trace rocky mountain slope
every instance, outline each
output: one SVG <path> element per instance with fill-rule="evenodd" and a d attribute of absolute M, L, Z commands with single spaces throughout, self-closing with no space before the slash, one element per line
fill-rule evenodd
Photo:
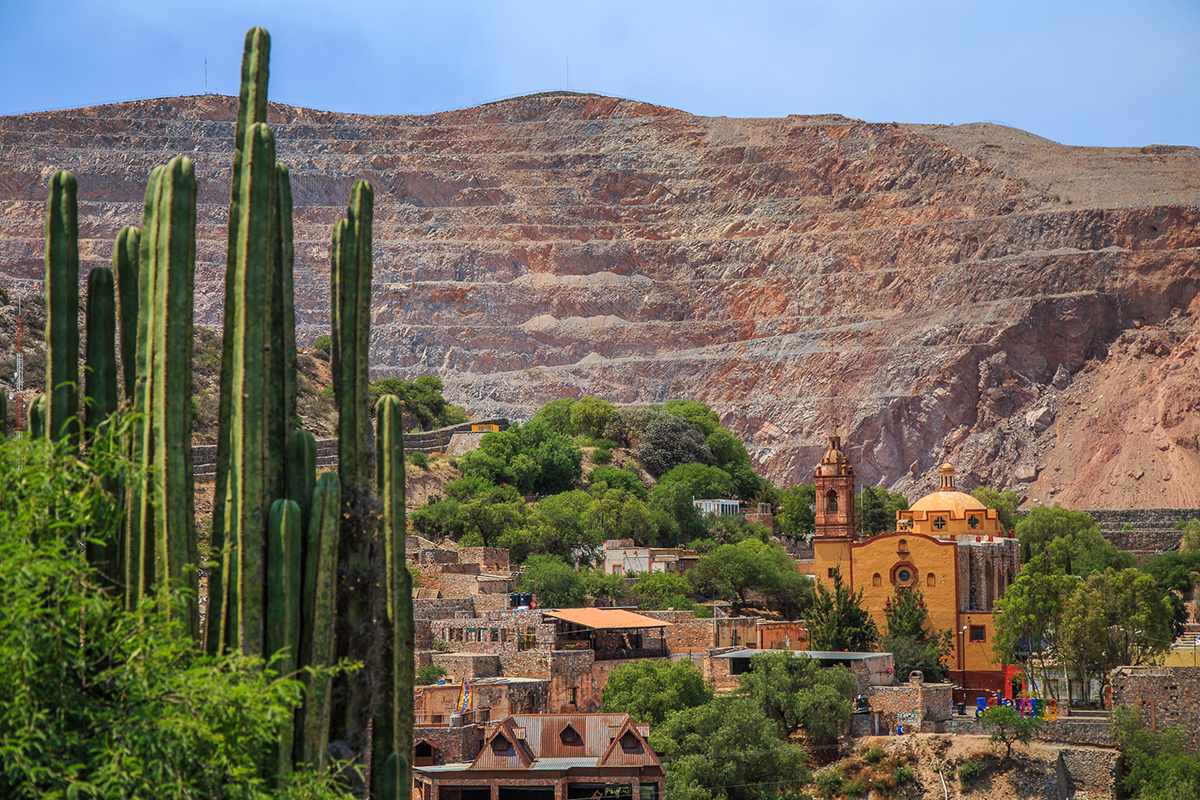
<path fill-rule="evenodd" d="M 476 413 L 527 417 L 541 402 L 566 394 L 594 394 L 622 404 L 685 397 L 706 400 L 746 442 L 760 467 L 780 484 L 807 478 L 830 433 L 841 433 L 864 481 L 917 495 L 929 488 L 939 463 L 953 461 L 965 489 L 979 483 L 1015 489 L 1035 500 L 1095 508 L 1200 506 L 1198 287 L 1200 151 L 1187 147 L 1070 148 L 992 124 L 951 127 L 870 124 L 835 116 L 746 119 L 706 118 L 615 98 L 562 96 L 518 99 L 434 116 L 363 117 L 276 106 L 270 112 L 295 193 L 298 310 L 302 343 L 328 330 L 328 235 L 355 178 L 369 178 L 376 188 L 373 366 L 375 376 L 440 374 L 450 399 Z M 215 325 L 221 317 L 224 234 L 234 107 L 232 98 L 204 95 L 0 118 L 0 271 L 6 276 L 39 277 L 45 183 L 55 167 L 79 176 L 84 267 L 107 262 L 118 227 L 137 223 L 149 168 L 180 152 L 195 159 L 200 184 L 197 321 Z"/>

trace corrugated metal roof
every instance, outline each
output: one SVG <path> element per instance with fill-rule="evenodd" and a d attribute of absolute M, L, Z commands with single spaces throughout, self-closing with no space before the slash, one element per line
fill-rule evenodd
<path fill-rule="evenodd" d="M 553 757 L 549 758 L 539 758 L 530 766 L 530 770 L 567 770 L 573 768 L 582 768 L 595 767 L 597 763 L 597 757 Z"/>
<path fill-rule="evenodd" d="M 660 620 L 620 609 L 582 608 L 551 611 L 544 612 L 546 616 L 597 630 L 608 629 L 667 627 L 671 624 Z"/>

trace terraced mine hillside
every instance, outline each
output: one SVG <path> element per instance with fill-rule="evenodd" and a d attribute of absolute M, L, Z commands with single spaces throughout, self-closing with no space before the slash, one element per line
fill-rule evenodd
<path fill-rule="evenodd" d="M 327 331 L 328 234 L 354 180 L 368 177 L 376 188 L 373 366 L 376 376 L 438 373 L 452 400 L 479 415 L 527 416 L 540 402 L 565 394 L 594 394 L 622 404 L 684 397 L 705 400 L 747 441 L 760 467 L 780 484 L 807 478 L 831 432 L 844 436 L 862 479 L 916 496 L 930 487 L 938 464 L 953 461 L 964 489 L 983 483 L 1085 508 L 1200 507 L 1198 292 L 1200 153 L 1194 148 L 1073 149 L 992 124 L 943 127 L 870 124 L 835 116 L 746 119 L 707 118 L 609 97 L 562 96 L 518 99 L 434 116 L 365 117 L 274 106 L 270 115 L 294 182 L 301 342 Z M 84 267 L 108 261 L 117 229 L 140 220 L 141 195 L 149 168 L 180 152 L 197 161 L 201 192 L 197 317 L 205 325 L 219 322 L 234 99 L 204 95 L 0 118 L 0 271 L 7 276 L 40 276 L 45 183 L 54 168 L 72 169 L 80 180 Z"/>

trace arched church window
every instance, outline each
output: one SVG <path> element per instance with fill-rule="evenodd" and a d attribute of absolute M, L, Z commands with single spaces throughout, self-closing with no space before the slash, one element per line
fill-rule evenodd
<path fill-rule="evenodd" d="M 836 513 L 838 510 L 838 501 L 837 492 L 834 490 L 828 490 L 826 497 L 826 509 L 827 513 Z"/>
<path fill-rule="evenodd" d="M 872 587 L 880 587 L 882 584 L 881 576 L 879 573 L 875 573 L 872 578 Z"/>
<path fill-rule="evenodd" d="M 928 587 L 936 587 L 936 578 L 935 574 L 931 572 L 927 574 L 926 583 Z"/>

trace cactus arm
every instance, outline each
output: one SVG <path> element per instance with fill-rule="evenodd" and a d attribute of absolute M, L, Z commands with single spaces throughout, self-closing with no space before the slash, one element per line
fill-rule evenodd
<path fill-rule="evenodd" d="M 142 267 L 154 272 L 154 306 L 152 339 L 151 418 L 154 439 L 153 454 L 155 492 L 155 574 L 160 594 L 171 585 L 196 591 L 193 479 L 191 449 L 192 427 L 192 404 L 188 401 L 192 388 L 193 313 L 196 210 L 197 189 L 193 162 L 183 156 L 172 159 L 162 174 L 161 198 L 156 213 L 156 226 L 151 263 Z M 186 630 L 198 639 L 198 619 L 195 605 L 189 602 L 169 611 L 180 614 Z"/>
<path fill-rule="evenodd" d="M 136 355 L 138 300 L 138 268 L 141 230 L 137 228 L 125 227 L 118 233 L 112 256 L 112 268 L 116 284 L 121 356 L 121 365 L 123 384 L 122 388 L 126 402 L 132 401 L 136 376 Z"/>
<path fill-rule="evenodd" d="M 33 439 L 44 438 L 46 435 L 46 395 L 42 394 L 37 396 L 31 401 L 28 412 L 29 432 L 29 438 Z"/>
<path fill-rule="evenodd" d="M 280 655 L 274 670 L 279 675 L 290 678 L 296 667 L 300 620 L 300 545 L 301 541 L 299 508 L 293 500 L 277 500 L 271 505 L 267 544 L 268 564 L 266 641 L 265 651 L 268 659 Z M 268 768 L 273 775 L 278 776 L 290 773 L 292 769 L 294 730 L 292 725 L 283 725 L 280 729 L 280 740 L 275 764 Z"/>
<path fill-rule="evenodd" d="M 87 367 L 85 386 L 87 402 L 85 408 L 85 429 L 93 431 L 115 411 L 117 406 L 117 373 L 115 349 L 115 336 L 116 320 L 113 271 L 106 267 L 97 267 L 89 272 L 86 320 L 87 329 L 85 362 Z"/>
<path fill-rule="evenodd" d="M 45 246 L 46 320 L 46 346 L 47 428 L 50 438 L 58 440 L 66 436 L 78 442 L 78 388 L 79 332 L 78 328 L 79 286 L 77 196 L 77 181 L 71 173 L 59 170 L 51 178 L 48 191 Z"/>
<path fill-rule="evenodd" d="M 310 553 L 314 556 L 316 568 L 305 572 L 314 578 L 303 587 L 305 626 L 311 630 L 311 645 L 305 653 L 303 666 L 321 667 L 333 665 L 335 655 L 335 602 L 341 509 L 341 485 L 336 473 L 328 472 L 321 475 L 314 490 L 309 528 Z M 332 678 L 327 675 L 315 676 L 307 673 L 304 677 L 306 691 L 299 759 L 323 770 L 327 764 L 327 749 L 330 729 Z"/>
<path fill-rule="evenodd" d="M 297 405 L 295 318 L 293 274 L 294 262 L 293 228 L 292 215 L 293 207 L 289 171 L 285 164 L 276 164 L 278 205 L 277 229 L 278 233 L 277 257 L 280 265 L 281 295 L 281 322 L 280 331 L 282 335 L 283 407 L 284 429 L 289 431 L 300 426 Z"/>

